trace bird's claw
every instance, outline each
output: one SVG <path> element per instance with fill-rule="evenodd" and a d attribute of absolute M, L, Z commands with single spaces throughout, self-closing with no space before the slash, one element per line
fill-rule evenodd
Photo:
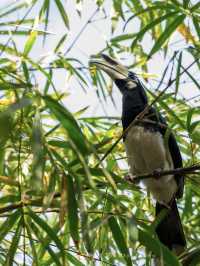
<path fill-rule="evenodd" d="M 127 174 L 124 178 L 126 181 L 130 182 L 134 182 L 134 180 L 136 176 L 135 176 L 131 174 Z"/>
<path fill-rule="evenodd" d="M 157 168 L 159 169 L 155 169 L 153 172 L 153 176 L 156 177 L 160 177 L 160 174 L 163 169 L 161 168 Z"/>

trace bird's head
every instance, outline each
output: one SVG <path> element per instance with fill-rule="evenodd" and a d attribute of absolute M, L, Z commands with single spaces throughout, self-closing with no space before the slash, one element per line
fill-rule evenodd
<path fill-rule="evenodd" d="M 96 68 L 106 72 L 115 83 L 123 95 L 125 92 L 133 90 L 138 86 L 138 81 L 134 73 L 128 70 L 129 69 L 121 64 L 121 63 L 107 55 L 103 54 L 102 53 L 101 58 L 92 58 L 89 63 L 91 66 L 95 66 Z"/>

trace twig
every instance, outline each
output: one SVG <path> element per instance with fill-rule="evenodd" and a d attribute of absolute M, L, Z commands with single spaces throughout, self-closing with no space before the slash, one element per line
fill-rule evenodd
<path fill-rule="evenodd" d="M 91 21 L 96 14 L 99 10 L 99 6 L 92 14 L 83 26 L 73 41 L 70 46 L 69 46 L 64 54 L 65 55 L 71 50 L 80 37 L 83 32 L 87 26 Z"/>
<path fill-rule="evenodd" d="M 134 176 L 131 180 L 131 176 L 129 181 L 133 183 L 135 183 L 143 179 L 153 178 L 157 178 L 158 179 L 163 176 L 167 175 L 182 174 L 184 175 L 197 173 L 197 171 L 200 171 L 200 163 L 186 167 L 173 169 L 171 170 L 165 170 L 163 171 L 150 173 L 139 176 Z M 27 206 L 38 206 L 38 204 L 41 204 L 43 200 L 42 196 L 41 198 L 27 201 L 22 202 L 22 201 L 11 205 L 0 208 L 0 214 L 6 213 L 6 212 L 10 211 Z M 59 198 L 60 196 L 60 192 L 56 192 L 54 195 L 54 199 Z M 57 212 L 57 210 L 53 210 L 56 212 Z"/>

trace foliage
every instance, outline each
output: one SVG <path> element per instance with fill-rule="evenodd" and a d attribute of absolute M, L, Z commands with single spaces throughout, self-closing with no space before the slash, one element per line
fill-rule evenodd
<path fill-rule="evenodd" d="M 184 160 L 184 167 L 198 163 L 200 152 L 200 111 L 198 104 L 181 97 L 183 86 L 187 83 L 192 88 L 200 89 L 197 74 L 199 70 L 200 28 L 200 5 L 198 1 L 178 0 L 161 1 L 147 0 L 118 0 L 110 1 L 113 11 L 111 16 L 103 0 L 96 0 L 96 10 L 69 46 L 67 33 L 72 25 L 63 0 L 34 0 L 26 1 L 18 0 L 0 7 L 0 32 L 2 39 L 0 46 L 0 162 L 0 241 L 1 245 L 0 265 L 94 265 L 98 262 L 102 265 L 151 265 L 151 252 L 162 257 L 165 265 L 180 265 L 180 261 L 156 239 L 154 231 L 154 209 L 152 201 L 139 186 L 129 184 L 122 178 L 127 172 L 126 161 L 123 143 L 119 142 L 114 145 L 121 135 L 120 117 L 99 116 L 86 116 L 87 107 L 72 113 L 63 103 L 68 96 L 54 80 L 61 70 L 68 76 L 68 82 L 75 77 L 86 94 L 92 83 L 96 90 L 96 96 L 103 106 L 108 97 L 116 105 L 110 83 L 101 73 L 90 73 L 88 67 L 77 58 L 69 55 L 77 40 L 87 27 L 95 21 L 95 16 L 99 15 L 108 20 L 112 34 L 103 51 L 108 54 L 129 57 L 129 68 L 140 70 L 140 78 L 148 82 L 149 97 L 152 102 L 167 84 L 171 85 L 156 102 L 157 107 L 167 116 L 170 129 L 174 132 L 179 143 Z M 200 183 L 198 174 L 186 175 L 186 186 L 184 196 L 179 205 L 188 244 L 184 257 L 190 257 L 191 265 L 197 265 L 200 260 L 199 244 L 200 238 L 199 213 Z M 49 21 L 54 12 L 58 12 L 58 19 L 66 26 L 66 31 L 52 50 L 52 57 L 43 56 L 36 58 L 34 50 L 40 40 L 47 46 L 51 32 L 49 28 Z M 151 60 L 158 55 L 162 56 L 164 68 L 158 81 L 149 71 Z M 80 7 L 88 1 L 77 0 L 73 10 L 81 17 L 82 11 Z M 182 48 L 172 51 L 174 34 L 180 38 Z M 18 11 L 21 19 L 9 20 L 6 17 L 16 17 Z M 101 162 L 100 160 L 108 151 L 108 156 Z M 150 39 L 150 50 L 145 46 Z M 192 67 L 187 68 L 192 61 Z"/>

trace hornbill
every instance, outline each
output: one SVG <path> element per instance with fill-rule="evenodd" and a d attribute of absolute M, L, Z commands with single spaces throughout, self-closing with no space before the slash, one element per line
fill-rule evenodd
<path fill-rule="evenodd" d="M 134 176 L 157 172 L 161 170 L 169 170 L 182 167 L 182 159 L 180 151 L 173 133 L 167 129 L 167 124 L 164 118 L 153 106 L 149 107 L 147 112 L 144 117 L 146 121 L 138 120 L 130 126 L 132 122 L 145 108 L 148 104 L 148 99 L 144 87 L 136 75 L 116 60 L 102 53 L 101 58 L 91 58 L 90 65 L 107 73 L 115 83 L 122 94 L 122 123 L 123 129 L 126 133 L 124 138 L 125 148 L 130 169 L 130 174 Z M 156 218 L 164 208 L 167 213 L 157 226 L 155 230 L 160 241 L 177 255 L 183 252 L 186 242 L 176 202 L 176 199 L 183 197 L 184 181 L 184 177 L 177 174 L 175 175 L 170 175 L 145 179 L 142 181 L 147 188 L 151 193 L 156 201 Z"/>

